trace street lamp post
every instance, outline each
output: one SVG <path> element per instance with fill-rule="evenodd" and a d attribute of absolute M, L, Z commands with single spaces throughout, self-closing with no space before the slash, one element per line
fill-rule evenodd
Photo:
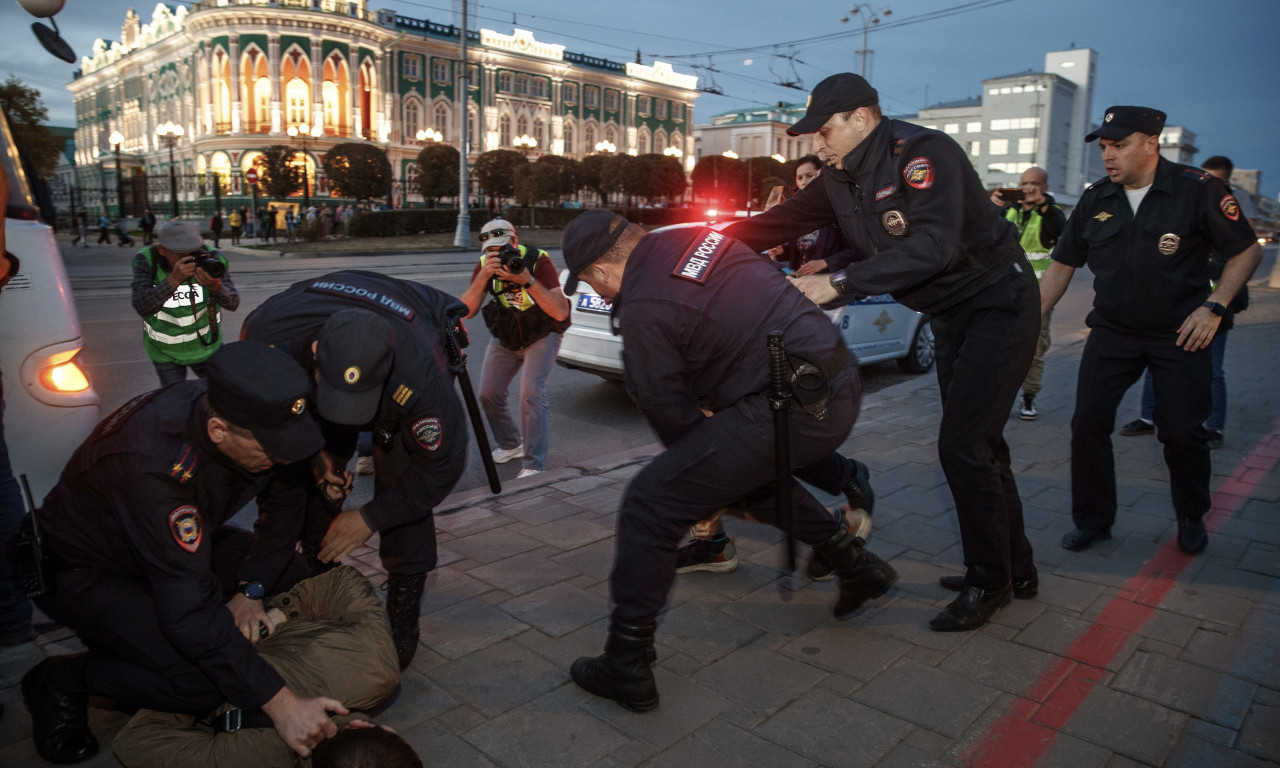
<path fill-rule="evenodd" d="M 117 130 L 112 132 L 109 137 L 109 141 L 114 151 L 116 169 L 117 217 L 124 218 L 123 191 L 121 160 L 121 148 L 125 137 Z"/>
<path fill-rule="evenodd" d="M 537 139 L 526 134 L 521 135 L 513 140 L 513 145 L 527 156 L 529 152 L 537 147 Z"/>
<path fill-rule="evenodd" d="M 290 126 L 287 132 L 290 137 L 298 139 L 302 146 L 303 162 L 303 185 L 304 199 L 303 208 L 304 212 L 310 208 L 310 179 L 309 166 L 307 161 L 308 153 L 307 148 L 310 140 L 321 138 L 324 134 L 323 128 L 318 125 L 310 127 L 305 123 L 301 123 L 295 126 Z"/>
<path fill-rule="evenodd" d="M 878 11 L 866 3 L 858 3 L 849 12 L 850 16 L 842 17 L 842 23 L 848 23 L 851 16 L 857 16 L 862 24 L 862 48 L 855 52 L 861 55 L 861 75 L 865 80 L 866 74 L 867 54 L 871 52 L 868 48 L 868 32 L 870 27 L 881 23 L 880 14 L 887 18 L 892 15 L 892 11 L 887 7 Z"/>
<path fill-rule="evenodd" d="M 183 126 L 167 121 L 156 128 L 156 134 L 159 139 L 168 148 L 169 156 L 170 185 L 171 189 L 171 214 L 174 219 L 180 217 L 177 189 L 177 182 L 174 155 L 174 148 L 184 133 Z"/>

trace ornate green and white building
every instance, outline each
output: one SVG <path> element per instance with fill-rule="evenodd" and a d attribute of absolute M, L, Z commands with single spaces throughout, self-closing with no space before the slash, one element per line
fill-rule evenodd
<path fill-rule="evenodd" d="M 102 189 L 104 207 L 115 213 L 117 143 L 126 215 L 139 213 L 144 200 L 160 215 L 170 211 L 170 148 L 155 131 L 169 121 L 183 129 L 171 152 L 183 215 L 204 215 L 214 208 L 213 179 L 220 180 L 220 196 L 240 205 L 248 192 L 242 177 L 263 147 L 275 144 L 293 145 L 311 173 L 312 197 L 328 200 L 324 178 L 315 176 L 319 157 L 336 143 L 372 141 L 386 150 L 399 183 L 411 182 L 416 174 L 415 158 L 425 142 L 439 140 L 459 147 L 462 79 L 460 28 L 366 8 L 366 0 L 211 0 L 182 7 L 156 6 L 147 24 L 130 9 L 119 42 L 97 41 L 69 86 L 76 106 L 75 151 L 78 183 L 92 211 L 94 190 Z M 569 52 L 517 28 L 510 34 L 484 29 L 468 32 L 466 104 L 469 159 L 494 148 L 519 149 L 533 158 L 547 153 L 577 158 L 596 152 L 666 153 L 682 157 L 688 171 L 693 163 L 693 108 L 697 93 L 697 77 L 676 72 L 667 63 L 620 63 Z M 408 203 L 416 200 L 415 184 L 407 183 Z"/>

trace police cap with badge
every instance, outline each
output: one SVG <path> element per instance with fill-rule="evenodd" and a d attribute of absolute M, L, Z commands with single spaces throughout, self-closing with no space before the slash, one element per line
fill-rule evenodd
<path fill-rule="evenodd" d="M 859 108 L 878 104 L 878 93 L 863 77 L 852 73 L 839 73 L 825 78 L 814 89 L 809 97 L 805 116 L 787 129 L 787 133 L 792 136 L 814 133 L 822 127 L 833 115 L 852 111 Z"/>
<path fill-rule="evenodd" d="M 209 358 L 207 372 L 207 396 L 214 411 L 231 424 L 248 430 L 270 456 L 282 463 L 292 463 L 313 455 L 323 447 L 324 438 L 309 408 L 310 382 L 304 370 L 285 352 L 258 341 L 239 341 L 223 346 Z"/>
<path fill-rule="evenodd" d="M 319 333 L 316 350 L 316 394 L 319 413 L 326 420 L 350 426 L 363 426 L 372 421 L 377 412 L 383 388 L 392 370 L 395 351 L 394 333 L 388 321 L 369 310 L 351 308 L 336 312 L 326 322 Z"/>
<path fill-rule="evenodd" d="M 1166 116 L 1164 112 L 1151 108 L 1136 106 L 1112 106 L 1107 109 L 1101 126 L 1086 136 L 1085 141 L 1089 143 L 1101 138 L 1116 141 L 1120 140 L 1136 132 L 1159 137 L 1165 124 Z"/>

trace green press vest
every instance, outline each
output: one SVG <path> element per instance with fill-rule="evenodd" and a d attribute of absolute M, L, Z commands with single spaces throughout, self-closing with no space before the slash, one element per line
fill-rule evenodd
<path fill-rule="evenodd" d="M 216 323 L 220 310 L 208 294 L 208 290 L 192 277 L 180 285 L 158 312 L 144 318 L 144 344 L 151 361 L 187 365 L 204 361 L 221 346 L 221 333 L 210 327 L 211 316 Z M 167 279 L 169 272 L 165 261 L 154 245 L 143 249 L 142 253 L 151 265 L 156 285 Z M 220 254 L 216 257 L 225 264 L 225 260 Z"/>
<path fill-rule="evenodd" d="M 1026 253 L 1030 264 L 1035 272 L 1037 279 L 1041 278 L 1051 263 L 1050 250 L 1044 248 L 1040 239 L 1040 233 L 1042 218 L 1037 210 L 1032 209 L 1027 219 L 1025 227 L 1021 227 L 1021 209 L 1015 205 L 1006 212 L 1006 218 L 1020 229 L 1019 243 Z"/>

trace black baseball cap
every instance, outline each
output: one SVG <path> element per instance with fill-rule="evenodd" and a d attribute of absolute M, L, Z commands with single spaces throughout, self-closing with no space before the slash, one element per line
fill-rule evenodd
<path fill-rule="evenodd" d="M 607 209 L 593 209 L 580 214 L 566 226 L 562 234 L 562 254 L 570 276 L 564 288 L 566 294 L 575 293 L 577 284 L 577 275 L 607 252 L 626 230 L 629 223 L 625 217 Z"/>
<path fill-rule="evenodd" d="M 1120 140 L 1135 132 L 1156 136 L 1161 135 L 1166 119 L 1166 114 L 1156 109 L 1136 106 L 1111 106 L 1106 111 L 1101 127 L 1087 135 L 1085 139 L 1087 143 L 1102 138 L 1113 140 Z"/>
<path fill-rule="evenodd" d="M 272 458 L 284 463 L 292 463 L 306 458 L 323 448 L 324 438 L 309 408 L 310 382 L 306 373 L 287 353 L 258 341 L 239 341 L 224 345 L 209 358 L 207 370 L 207 396 L 214 411 L 230 423 L 248 430 Z"/>
<path fill-rule="evenodd" d="M 317 381 L 317 408 L 324 419 L 341 424 L 358 426 L 368 424 L 376 414 L 384 385 L 391 372 L 395 348 L 393 332 L 387 320 L 372 311 L 361 309 L 344 309 L 332 315 L 324 324 L 317 339 L 316 359 Z"/>
<path fill-rule="evenodd" d="M 786 130 L 789 135 L 796 136 L 816 132 L 835 114 L 851 111 L 860 107 L 878 104 L 878 93 L 863 77 L 852 73 L 840 73 L 826 78 L 817 85 L 809 96 L 806 113 L 803 118 Z"/>

